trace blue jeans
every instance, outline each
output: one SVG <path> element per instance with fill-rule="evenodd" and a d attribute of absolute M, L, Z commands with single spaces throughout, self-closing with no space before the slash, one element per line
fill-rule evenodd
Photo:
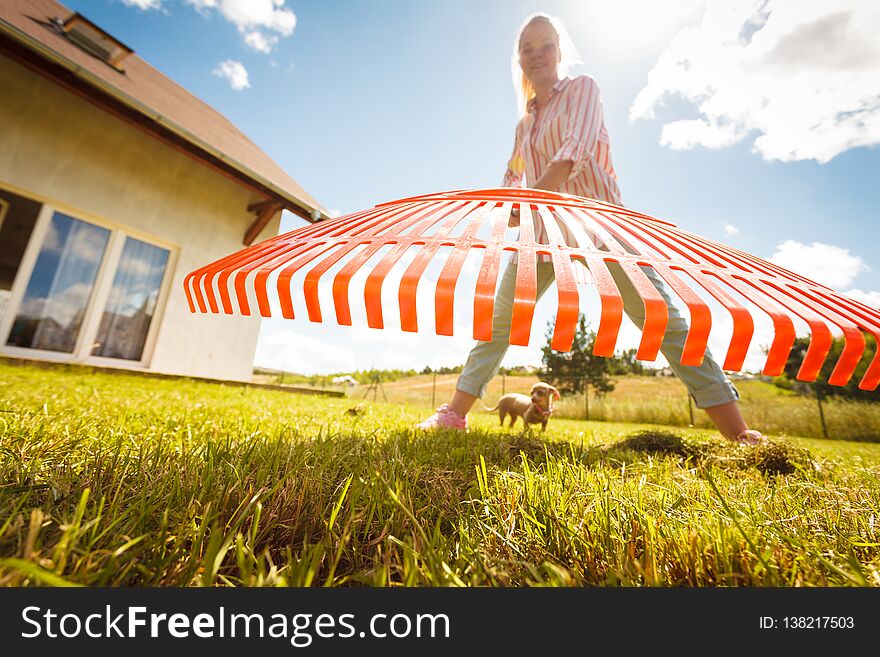
<path fill-rule="evenodd" d="M 699 409 L 725 404 L 739 399 L 739 393 L 707 350 L 701 366 L 683 366 L 680 362 L 688 330 L 687 323 L 673 303 L 661 279 L 652 268 L 641 268 L 662 295 L 669 309 L 669 320 L 661 347 L 661 351 L 680 380 L 684 383 Z M 483 397 L 487 384 L 497 373 L 508 348 L 517 266 L 514 261 L 506 266 L 495 301 L 493 319 L 492 341 L 487 342 L 479 341 L 471 351 L 456 386 L 458 390 L 477 397 Z M 640 329 L 644 322 L 644 303 L 618 263 L 609 262 L 608 266 L 623 298 L 625 312 Z M 537 300 L 541 297 L 555 279 L 552 262 L 537 262 Z"/>

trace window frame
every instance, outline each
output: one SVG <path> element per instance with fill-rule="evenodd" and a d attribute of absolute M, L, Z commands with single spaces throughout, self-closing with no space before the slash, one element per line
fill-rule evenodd
<path fill-rule="evenodd" d="M 2 229 L 6 215 L 7 215 L 10 204 L 6 201 L 0 197 L 0 229 Z"/>
<path fill-rule="evenodd" d="M 2 320 L 10 305 L 12 291 L 10 288 L 8 297 L 4 299 L 0 296 L 0 324 Z M 7 215 L 10 204 L 2 198 L 0 198 L 0 229 L 2 229 L 6 215 Z M 5 289 L 0 291 L 1 296 L 5 291 Z"/>
<path fill-rule="evenodd" d="M 42 204 L 33 230 L 15 276 L 5 314 L 0 320 L 0 355 L 69 363 L 135 369 L 149 369 L 151 363 L 160 326 L 163 320 L 180 251 L 179 246 L 120 222 L 116 222 L 1 183 L 1 189 Z M 9 335 L 53 218 L 56 212 L 110 231 L 110 235 L 102 257 L 73 351 L 70 353 L 7 345 Z M 100 321 L 108 299 L 127 237 L 167 250 L 169 254 L 160 284 L 154 313 L 144 343 L 141 359 L 137 361 L 103 356 L 93 356 L 92 352 L 100 325 Z"/>

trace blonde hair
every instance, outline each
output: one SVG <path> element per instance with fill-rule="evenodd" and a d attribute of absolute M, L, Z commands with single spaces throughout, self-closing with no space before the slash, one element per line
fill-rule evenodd
<path fill-rule="evenodd" d="M 522 117 L 527 114 L 528 103 L 535 94 L 534 88 L 520 66 L 519 48 L 523 31 L 531 24 L 538 21 L 546 21 L 556 33 L 557 43 L 561 58 L 557 69 L 560 77 L 565 77 L 573 66 L 582 63 L 578 53 L 564 25 L 559 19 L 544 13 L 533 13 L 525 19 L 518 32 L 514 42 L 511 63 L 511 68 L 514 88 L 516 95 L 518 111 Z"/>

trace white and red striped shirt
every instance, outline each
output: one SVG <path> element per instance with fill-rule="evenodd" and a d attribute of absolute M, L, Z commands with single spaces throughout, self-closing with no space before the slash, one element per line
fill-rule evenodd
<path fill-rule="evenodd" d="M 573 79 L 567 77 L 560 80 L 552 88 L 550 100 L 539 113 L 534 98 L 529 102 L 528 112 L 519 122 L 516 129 L 514 149 L 501 185 L 511 187 L 530 186 L 540 178 L 550 164 L 560 161 L 572 161 L 573 165 L 568 178 L 556 191 L 593 198 L 622 206 L 616 175 L 611 160 L 609 137 L 605 126 L 598 84 L 590 76 L 580 76 Z M 535 238 L 538 243 L 550 243 L 542 223 L 538 222 Z M 577 246 L 576 242 L 564 225 L 559 225 L 568 246 Z M 538 262 L 551 261 L 550 255 L 538 254 Z M 513 253 L 511 262 L 517 262 L 517 254 Z"/>

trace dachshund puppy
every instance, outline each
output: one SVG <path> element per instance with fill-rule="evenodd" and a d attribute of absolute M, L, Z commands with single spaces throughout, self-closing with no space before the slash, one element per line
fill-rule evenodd
<path fill-rule="evenodd" d="M 545 431 L 548 420 L 553 411 L 553 399 L 560 399 L 560 393 L 555 387 L 543 382 L 539 382 L 532 385 L 529 396 L 518 393 L 511 393 L 503 395 L 494 408 L 487 408 L 483 405 L 483 410 L 491 412 L 498 409 L 501 427 L 505 426 L 504 421 L 507 415 L 512 416 L 508 427 L 513 427 L 518 417 L 522 417 L 525 430 L 529 424 L 542 423 L 541 432 Z"/>

